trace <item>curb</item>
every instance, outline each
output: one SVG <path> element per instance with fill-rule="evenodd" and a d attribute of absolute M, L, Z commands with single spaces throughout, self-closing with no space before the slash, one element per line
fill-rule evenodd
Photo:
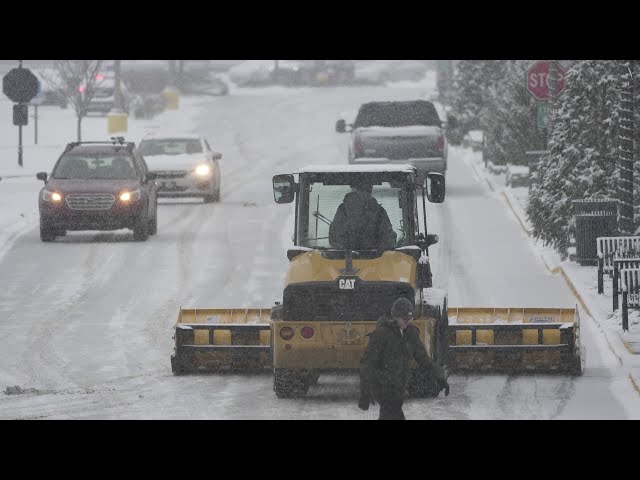
<path fill-rule="evenodd" d="M 549 266 L 541 254 L 539 257 L 547 270 L 553 274 L 561 274 L 565 282 L 576 298 L 585 312 L 600 329 L 603 333 L 608 346 L 613 355 L 617 358 L 620 364 L 623 365 L 624 363 L 620 355 L 615 351 L 607 334 L 605 329 L 596 319 L 589 308 L 586 302 L 580 294 L 578 290 L 571 280 L 570 277 L 561 265 L 552 269 Z M 511 211 L 518 221 L 523 231 L 531 238 L 531 233 L 520 216 L 514 208 L 508 195 L 503 191 L 502 193 Z"/>
<path fill-rule="evenodd" d="M 473 160 L 465 161 L 465 163 L 469 164 L 472 168 L 476 176 L 480 179 L 484 179 L 487 184 L 492 192 L 495 192 L 495 189 L 488 177 L 478 170 L 478 168 Z"/>
<path fill-rule="evenodd" d="M 607 334 L 606 331 L 593 315 L 587 305 L 587 304 L 580 294 L 568 275 L 562 266 L 558 266 L 552 273 L 560 272 L 566 283 L 580 304 L 583 309 L 595 324 L 599 327 L 603 334 L 609 348 L 612 353 L 618 360 L 620 365 L 625 365 L 620 355 L 615 351 Z"/>
<path fill-rule="evenodd" d="M 549 266 L 542 255 L 538 255 L 547 270 L 553 274 L 561 274 L 565 282 L 576 298 L 584 311 L 602 332 L 609 348 L 612 353 L 618 360 L 620 365 L 624 365 L 624 361 L 614 348 L 606 331 L 594 316 L 589 308 L 587 303 L 581 295 L 576 287 L 573 283 L 569 275 L 561 265 L 552 269 Z M 507 205 L 528 237 L 531 237 L 531 232 L 526 226 L 525 222 L 514 207 L 508 194 L 503 190 L 501 193 Z M 477 174 L 484 178 L 487 183 L 491 186 L 489 180 L 486 175 L 482 175 L 474 164 L 476 162 L 471 162 Z M 632 377 L 631 373 L 628 374 L 631 379 L 635 389 L 640 393 L 640 388 Z M 635 355 L 626 345 L 625 347 L 630 354 Z M 624 341 L 621 337 L 623 344 L 624 345 Z"/>
<path fill-rule="evenodd" d="M 509 197 L 504 190 L 503 192 L 502 190 L 502 195 L 506 201 L 507 204 L 518 221 L 520 223 L 521 227 L 525 233 L 529 236 L 530 236 L 532 232 L 530 231 L 523 220 L 518 214 L 514 207 L 513 206 L 511 201 Z"/>

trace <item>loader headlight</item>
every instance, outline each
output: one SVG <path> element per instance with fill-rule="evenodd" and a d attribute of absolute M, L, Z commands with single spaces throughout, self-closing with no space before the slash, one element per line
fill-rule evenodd
<path fill-rule="evenodd" d="M 205 164 L 203 164 L 198 166 L 195 170 L 196 175 L 202 176 L 206 176 L 210 174 L 211 171 L 209 166 Z"/>
<path fill-rule="evenodd" d="M 120 201 L 126 203 L 128 203 L 136 201 L 140 199 L 142 194 L 141 195 L 141 190 L 137 190 L 133 191 L 130 191 L 132 192 L 126 191 L 122 192 L 119 196 Z"/>
<path fill-rule="evenodd" d="M 59 203 L 62 199 L 62 194 L 58 192 L 52 191 L 51 191 L 45 189 L 42 196 L 43 200 L 49 202 L 55 203 Z"/>
<path fill-rule="evenodd" d="M 284 340 L 289 340 L 293 337 L 294 333 L 294 330 L 290 327 L 282 327 L 280 330 L 280 337 Z"/>

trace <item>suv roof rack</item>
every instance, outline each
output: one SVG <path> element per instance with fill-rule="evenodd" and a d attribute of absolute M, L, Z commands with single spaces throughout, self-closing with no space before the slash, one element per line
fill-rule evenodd
<path fill-rule="evenodd" d="M 132 152 L 135 146 L 135 142 L 125 142 L 124 137 L 121 136 L 117 137 L 111 137 L 111 141 L 80 141 L 72 142 L 68 143 L 65 149 L 64 153 L 68 152 L 74 148 L 81 145 L 111 145 L 119 147 L 125 147 L 128 152 Z"/>

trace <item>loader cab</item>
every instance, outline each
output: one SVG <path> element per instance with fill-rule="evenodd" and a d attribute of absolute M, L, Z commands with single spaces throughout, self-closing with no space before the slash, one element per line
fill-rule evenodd
<path fill-rule="evenodd" d="M 288 203 L 295 202 L 296 216 L 294 235 L 294 245 L 299 251 L 322 250 L 328 256 L 340 255 L 339 250 L 330 244 L 329 229 L 339 207 L 354 185 L 358 183 L 366 183 L 372 186 L 371 194 L 385 210 L 390 221 L 396 238 L 393 249 L 419 246 L 421 250 L 426 250 L 429 244 L 437 243 L 437 236 L 427 235 L 425 226 L 426 218 L 420 223 L 418 202 L 425 203 L 426 197 L 432 203 L 441 203 L 444 199 L 444 177 L 438 173 L 429 174 L 423 188 L 417 181 L 416 169 L 408 165 L 351 166 L 328 166 L 308 167 L 295 172 L 299 177 L 298 183 L 292 174 L 276 175 L 273 179 L 274 200 L 278 203 Z M 381 255 L 380 251 L 360 251 L 361 258 Z"/>
<path fill-rule="evenodd" d="M 331 244 L 329 236 L 329 228 L 335 217 L 338 209 L 347 195 L 355 190 L 355 184 L 371 185 L 371 195 L 386 211 L 395 235 L 395 248 L 415 244 L 415 218 L 414 214 L 415 194 L 415 176 L 411 173 L 401 172 L 355 172 L 351 173 L 339 172 L 309 172 L 300 174 L 298 197 L 297 201 L 298 211 L 296 226 L 296 245 L 317 250 L 340 250 L 341 248 Z"/>

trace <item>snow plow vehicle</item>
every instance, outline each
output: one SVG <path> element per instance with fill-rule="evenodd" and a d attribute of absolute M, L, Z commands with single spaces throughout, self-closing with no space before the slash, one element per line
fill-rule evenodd
<path fill-rule="evenodd" d="M 415 325 L 432 360 L 450 371 L 543 371 L 581 374 L 584 357 L 581 353 L 578 309 L 460 308 L 447 306 L 447 292 L 433 287 L 428 248 L 438 242 L 438 236 L 427 232 L 426 199 L 433 203 L 444 202 L 444 177 L 438 173 L 430 173 L 418 184 L 416 168 L 409 165 L 382 164 L 307 167 L 296 172 L 273 177 L 274 200 L 280 204 L 295 202 L 294 245 L 286 252 L 289 261 L 282 301 L 269 308 L 241 309 L 180 309 L 175 332 L 175 354 L 170 358 L 173 374 L 204 372 L 272 370 L 276 395 L 282 398 L 303 396 L 323 373 L 358 372 L 360 359 L 377 319 L 390 309 L 396 298 L 405 297 L 415 304 Z M 372 185 L 371 194 L 385 210 L 395 234 L 395 247 L 382 249 L 336 248 L 330 240 L 330 228 L 336 211 L 353 185 L 362 182 Z M 435 381 L 416 368 L 409 385 L 409 394 L 414 397 L 438 396 Z"/>

